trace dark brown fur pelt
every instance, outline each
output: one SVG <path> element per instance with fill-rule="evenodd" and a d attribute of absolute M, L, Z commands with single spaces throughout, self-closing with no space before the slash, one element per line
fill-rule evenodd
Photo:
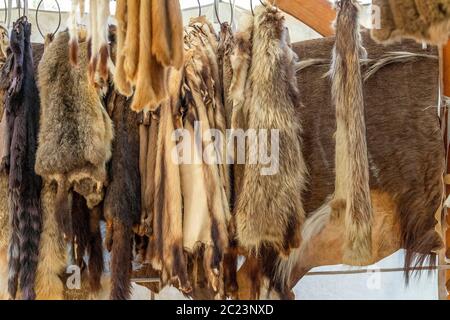
<path fill-rule="evenodd" d="M 141 209 L 141 188 L 139 168 L 139 116 L 129 108 L 130 102 L 111 87 L 105 99 L 107 108 L 115 127 L 116 137 L 113 143 L 113 151 L 109 171 L 110 181 L 106 191 L 103 207 L 104 216 L 109 227 L 107 232 L 112 232 L 106 239 L 112 239 L 112 243 L 107 244 L 111 247 L 111 299 L 129 299 L 131 291 L 131 270 L 133 238 L 134 236 L 133 227 L 139 224 Z"/>
<path fill-rule="evenodd" d="M 247 144 L 246 161 L 241 189 L 237 196 L 236 215 L 238 240 L 243 247 L 257 251 L 264 246 L 273 247 L 283 254 L 289 254 L 291 248 L 297 247 L 300 242 L 300 228 L 305 215 L 301 198 L 306 184 L 306 167 L 303 159 L 300 135 L 301 125 L 297 118 L 299 96 L 295 74 L 296 55 L 290 47 L 282 13 L 272 6 L 256 8 L 254 21 L 252 59 L 249 74 L 253 98 L 244 106 L 244 112 L 247 113 L 246 128 L 272 130 L 279 130 L 279 170 L 273 175 L 263 175 L 261 170 L 265 167 L 262 163 L 254 164 L 248 163 L 250 148 Z"/>
<path fill-rule="evenodd" d="M 61 229 L 70 234 L 70 223 L 64 223 L 65 220 L 70 221 L 70 212 L 67 202 L 68 193 L 71 189 L 84 196 L 89 208 L 94 208 L 103 200 L 103 188 L 107 181 L 106 162 L 111 158 L 111 146 L 113 135 L 113 128 L 111 120 L 103 106 L 96 88 L 89 82 L 86 71 L 88 62 L 86 51 L 87 42 L 81 42 L 80 47 L 77 67 L 73 68 L 68 59 L 68 32 L 62 32 L 46 48 L 39 66 L 39 79 L 40 95 L 42 103 L 41 120 L 36 166 L 36 172 L 50 181 L 55 180 L 58 184 L 57 201 L 57 218 L 62 222 Z"/>
<path fill-rule="evenodd" d="M 345 221 L 346 237 L 344 262 L 351 265 L 366 264 L 371 256 L 371 230 L 373 217 L 370 194 L 369 179 L 369 164 L 367 152 L 366 129 L 364 115 L 364 103 L 362 79 L 360 64 L 360 59 L 365 58 L 365 50 L 362 46 L 359 30 L 359 4 L 352 0 L 341 0 L 338 4 L 338 16 L 336 22 L 336 40 L 333 52 L 333 60 L 331 69 L 333 101 L 336 107 L 337 130 L 335 135 L 336 139 L 336 167 L 335 190 L 334 198 L 330 205 L 333 209 L 335 215 Z"/>
<path fill-rule="evenodd" d="M 34 287 L 35 283 L 41 228 L 41 215 L 39 201 L 41 186 L 41 179 L 35 174 L 34 170 L 39 122 L 39 98 L 34 75 L 32 51 L 30 40 L 31 32 L 31 25 L 25 19 L 20 19 L 14 24 L 11 39 L 11 50 L 14 57 L 13 78 L 8 91 L 5 106 L 10 141 L 9 182 L 9 198 L 11 229 L 9 256 L 9 282 L 8 287 L 11 298 L 16 298 L 18 286 L 20 290 L 20 298 L 25 299 L 34 299 L 36 296 Z"/>
<path fill-rule="evenodd" d="M 391 43 L 399 41 L 403 38 L 413 39 L 419 42 L 426 42 L 432 44 L 443 44 L 447 43 L 450 32 L 450 0 L 374 0 L 372 4 L 381 10 L 375 12 L 380 15 L 375 17 L 375 21 L 380 23 L 380 26 L 375 26 L 372 30 L 372 35 L 373 39 L 382 43 Z"/>

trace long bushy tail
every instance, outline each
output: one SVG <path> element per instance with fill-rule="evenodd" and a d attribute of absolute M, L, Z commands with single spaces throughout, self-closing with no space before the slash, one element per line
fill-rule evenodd
<path fill-rule="evenodd" d="M 364 112 L 364 103 L 362 79 L 359 61 L 361 54 L 365 53 L 361 43 L 361 37 L 359 31 L 359 6 L 356 0 L 340 0 L 337 5 L 338 15 L 336 22 L 336 40 L 333 53 L 332 76 L 332 94 L 336 109 L 337 126 L 336 137 L 336 173 L 335 198 L 332 206 L 338 213 L 342 212 L 344 217 L 346 233 L 344 256 L 344 262 L 350 264 L 366 264 L 371 257 L 372 211 L 369 181 L 369 169 Z"/>

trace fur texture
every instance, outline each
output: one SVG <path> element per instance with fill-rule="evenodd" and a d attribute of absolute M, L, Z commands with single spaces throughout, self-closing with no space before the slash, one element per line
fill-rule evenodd
<path fill-rule="evenodd" d="M 39 120 L 39 98 L 34 76 L 32 50 L 30 41 L 31 31 L 31 25 L 25 19 L 20 19 L 14 24 L 11 39 L 11 50 L 14 57 L 13 77 L 6 100 L 6 119 L 8 126 L 10 142 L 9 181 L 9 198 L 11 233 L 9 253 L 9 279 L 8 290 L 11 298 L 16 298 L 17 290 L 19 285 L 21 298 L 26 300 L 35 298 L 36 294 L 34 289 L 38 257 L 41 228 L 41 214 L 39 206 L 39 198 L 41 186 L 41 181 L 34 171 L 35 158 Z"/>
<path fill-rule="evenodd" d="M 139 224 L 141 209 L 141 191 L 139 169 L 139 142 L 138 115 L 130 110 L 129 103 L 126 98 L 110 88 L 106 100 L 107 109 L 114 123 L 116 135 L 113 145 L 113 152 L 110 167 L 110 182 L 106 190 L 103 208 L 104 216 L 109 227 L 108 231 L 113 233 L 106 238 L 112 238 L 111 250 L 111 299 L 130 299 L 131 287 L 131 270 L 133 238 L 133 227 Z"/>
<path fill-rule="evenodd" d="M 364 115 L 364 102 L 360 64 L 361 53 L 366 53 L 361 44 L 361 38 L 359 32 L 359 6 L 354 0 L 341 0 L 338 5 L 338 15 L 336 23 L 336 41 L 333 53 L 333 61 L 331 69 L 332 79 L 332 95 L 336 108 L 337 127 L 336 132 L 336 165 L 335 194 L 331 205 L 336 215 L 345 220 L 346 237 L 344 262 L 352 265 L 365 264 L 371 255 L 371 238 L 372 212 L 369 182 L 369 164 L 367 152 L 366 129 Z"/>
<path fill-rule="evenodd" d="M 252 250 L 257 250 L 266 245 L 274 248 L 284 254 L 288 254 L 291 248 L 299 247 L 300 241 L 300 228 L 305 215 L 301 199 L 306 180 L 306 167 L 303 159 L 300 136 L 301 129 L 300 123 L 296 121 L 299 96 L 295 76 L 295 64 L 296 56 L 289 46 L 283 16 L 279 10 L 271 6 L 257 8 L 254 23 L 252 58 L 249 77 L 251 82 L 252 96 L 251 101 L 245 106 L 248 117 L 246 121 L 246 128 L 257 129 L 279 129 L 280 138 L 279 170 L 274 176 L 267 176 L 261 175 L 262 164 L 248 164 L 250 148 L 247 144 L 246 162 L 241 190 L 237 197 L 236 213 L 237 229 L 238 238 L 241 245 Z"/>
<path fill-rule="evenodd" d="M 86 42 L 80 43 L 79 58 L 79 68 L 72 68 L 69 63 L 67 46 L 68 38 L 68 32 L 61 32 L 45 51 L 39 66 L 39 85 L 42 104 L 39 143 L 35 170 L 38 174 L 44 177 L 49 181 L 54 180 L 58 182 L 57 203 L 57 215 L 66 233 L 71 233 L 66 227 L 71 223 L 64 223 L 69 214 L 67 197 L 69 192 L 72 188 L 86 199 L 89 208 L 94 208 L 103 200 L 103 187 L 107 180 L 106 163 L 111 158 L 111 143 L 113 136 L 113 129 L 111 121 L 102 104 L 98 93 L 94 87 L 90 84 L 86 73 L 88 61 L 86 54 Z"/>
<path fill-rule="evenodd" d="M 377 41 L 384 43 L 390 43 L 401 40 L 403 38 L 414 39 L 419 42 L 426 42 L 432 44 L 443 44 L 447 43 L 450 32 L 450 0 L 435 0 L 431 1 L 423 0 L 376 0 L 372 3 L 380 8 L 380 18 L 381 28 L 374 28 L 372 31 L 372 37 Z"/>

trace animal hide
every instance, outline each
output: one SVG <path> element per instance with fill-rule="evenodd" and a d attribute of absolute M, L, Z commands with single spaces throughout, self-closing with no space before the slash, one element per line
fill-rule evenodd
<path fill-rule="evenodd" d="M 432 44 L 443 44 L 447 43 L 450 32 L 450 0 L 445 0 L 374 0 L 373 5 L 380 9 L 376 12 L 380 15 L 374 20 L 381 24 L 372 29 L 372 36 L 374 40 L 384 43 L 390 43 L 401 40 L 403 38 L 414 39 L 419 42 L 426 42 Z"/>
<path fill-rule="evenodd" d="M 235 43 L 233 33 L 231 27 L 228 23 L 221 24 L 221 28 L 219 36 L 218 53 L 218 62 L 220 74 L 221 83 L 221 87 L 223 91 L 223 101 L 227 125 L 227 129 L 231 127 L 231 120 L 233 105 L 232 101 L 229 95 L 230 88 L 233 77 L 233 72 L 231 60 L 231 55 L 233 51 Z"/>
<path fill-rule="evenodd" d="M 116 137 L 113 143 L 113 152 L 110 167 L 110 182 L 106 190 L 103 208 L 104 216 L 107 222 L 108 240 L 108 245 L 111 249 L 111 299 L 129 299 L 131 292 L 131 269 L 133 238 L 134 234 L 133 227 L 139 224 L 141 209 L 141 192 L 139 168 L 139 142 L 138 115 L 130 110 L 128 100 L 116 92 L 114 88 L 110 88 L 106 100 L 107 109 L 113 121 L 115 127 Z"/>
<path fill-rule="evenodd" d="M 32 50 L 30 41 L 31 31 L 31 25 L 24 19 L 19 19 L 13 26 L 13 30 L 11 34 L 11 49 L 13 56 L 12 82 L 9 87 L 5 103 L 6 115 L 10 141 L 10 157 L 8 170 L 9 176 L 9 200 L 11 235 L 9 246 L 9 271 L 8 290 L 11 298 L 16 298 L 17 290 L 20 286 L 20 295 L 23 300 L 34 299 L 36 295 L 34 290 L 38 257 L 41 228 L 41 214 L 39 206 L 39 198 L 41 186 L 41 179 L 34 173 L 35 158 L 39 121 L 39 97 L 34 76 Z"/>
<path fill-rule="evenodd" d="M 69 45 L 69 54 L 70 60 L 73 65 L 78 65 L 78 45 L 79 41 L 78 32 L 79 34 L 78 27 L 78 21 L 82 19 L 84 14 L 84 0 L 72 0 L 71 9 L 68 21 L 69 31 L 70 36 Z M 79 20 L 78 18 L 78 14 L 79 12 Z"/>
<path fill-rule="evenodd" d="M 131 87 L 135 85 L 135 92 L 131 106 L 132 110 L 140 112 L 145 109 L 155 111 L 163 100 L 168 99 L 168 74 L 170 66 L 180 70 L 183 64 L 182 19 L 180 6 L 178 0 L 158 1 L 119 0 L 117 5 L 118 11 L 117 15 L 119 31 L 118 38 L 117 63 L 114 81 L 118 91 L 127 96 L 131 95 Z"/>
<path fill-rule="evenodd" d="M 377 262 L 402 248 L 406 250 L 405 260 L 406 280 L 411 273 L 408 268 L 421 266 L 425 263 L 436 263 L 435 254 L 442 246 L 442 240 L 436 229 L 436 215 L 442 203 L 443 195 L 443 175 L 445 171 L 445 150 L 436 109 L 430 107 L 439 103 L 439 84 L 435 81 L 439 76 L 439 67 L 436 47 L 424 49 L 410 40 L 397 45 L 381 46 L 371 40 L 368 32 L 363 32 L 362 37 L 370 59 L 378 61 L 388 52 L 408 52 L 435 57 L 435 59 L 419 58 L 400 63 L 392 63 L 384 66 L 364 82 L 364 98 L 370 178 L 374 217 L 372 232 L 372 254 L 369 264 Z M 328 65 L 318 64 L 301 70 L 297 76 L 299 86 L 302 90 L 300 112 L 304 126 L 302 136 L 306 150 L 322 150 L 304 154 L 311 180 L 304 196 L 305 209 L 308 214 L 303 234 L 308 226 L 321 226 L 302 247 L 291 254 L 288 260 L 284 260 L 279 272 L 292 288 L 306 272 L 317 266 L 340 264 L 344 263 L 343 255 L 344 241 L 342 219 L 333 219 L 329 210 L 320 210 L 333 193 L 335 172 L 335 144 L 334 135 L 336 127 L 335 107 L 330 96 L 331 83 L 324 75 L 330 70 Z M 301 42 L 293 45 L 295 52 L 305 61 L 312 59 L 329 59 L 335 41 L 334 37 Z M 364 66 L 363 73 L 369 70 Z M 391 112 L 394 105 L 396 112 Z M 269 265 L 271 260 L 264 260 Z M 275 275 L 269 275 L 273 280 Z"/>
<path fill-rule="evenodd" d="M 185 84 L 183 88 L 183 109 L 187 111 L 184 120 L 184 129 L 187 134 L 187 146 L 185 141 L 178 145 L 183 147 L 180 153 L 190 150 L 189 154 L 182 154 L 182 190 L 184 202 L 184 216 L 183 225 L 185 250 L 190 253 L 194 263 L 203 263 L 206 281 L 217 298 L 224 297 L 224 272 L 223 267 L 224 255 L 228 247 L 228 232 L 227 228 L 230 220 L 229 199 L 229 169 L 221 161 L 226 162 L 225 153 L 225 141 L 216 138 L 215 144 L 210 129 L 219 130 L 225 136 L 226 123 L 220 86 L 219 67 L 217 59 L 217 43 L 212 28 L 203 16 L 192 20 L 185 31 L 186 62 L 185 69 Z M 199 194 L 206 195 L 199 199 Z"/>
<path fill-rule="evenodd" d="M 336 216 L 344 219 L 346 234 L 344 263 L 352 265 L 365 264 L 371 256 L 371 229 L 373 217 L 371 203 L 369 181 L 369 165 L 367 153 L 366 131 L 364 115 L 364 102 L 361 71 L 359 62 L 361 58 L 365 58 L 365 50 L 362 46 L 359 30 L 359 5 L 352 0 L 341 0 L 338 5 L 338 14 L 336 22 L 336 41 L 333 51 L 333 60 L 331 69 L 332 85 L 332 96 L 336 109 L 337 128 L 336 133 L 336 149 L 335 156 L 336 166 L 335 189 L 334 198 L 330 204 Z"/>
<path fill-rule="evenodd" d="M 90 21 L 88 33 L 89 40 L 88 57 L 90 60 L 89 65 L 89 69 L 90 80 L 92 84 L 97 83 L 101 84 L 106 82 L 108 78 L 108 63 L 109 55 L 108 32 L 108 19 L 110 15 L 110 0 L 90 0 Z"/>
<path fill-rule="evenodd" d="M 44 183 L 41 193 L 40 202 L 42 213 L 42 233 L 39 248 L 39 260 L 37 269 L 36 288 L 36 298 L 39 300 L 63 300 L 64 285 L 59 276 L 65 272 L 67 258 L 66 249 L 66 244 L 63 236 L 55 219 L 55 213 L 56 183 Z"/>
<path fill-rule="evenodd" d="M 272 247 L 283 254 L 288 254 L 291 248 L 299 247 L 300 239 L 300 227 L 305 216 L 301 198 L 306 181 L 306 169 L 302 154 L 300 134 L 301 130 L 300 122 L 296 121 L 299 97 L 295 75 L 295 64 L 296 56 L 289 46 L 287 31 L 282 13 L 272 6 L 262 7 L 256 9 L 254 20 L 252 62 L 249 72 L 249 81 L 251 81 L 252 97 L 244 107 L 247 115 L 245 127 L 256 130 L 279 130 L 279 150 L 278 171 L 273 175 L 263 175 L 264 164 L 259 161 L 255 164 L 249 162 L 251 153 L 255 154 L 255 139 L 246 145 L 246 163 L 235 209 L 238 239 L 243 247 L 257 251 L 264 246 Z M 258 142 L 267 145 L 267 140 Z M 273 131 L 266 138 L 273 135 Z"/>
<path fill-rule="evenodd" d="M 40 134 L 35 171 L 48 181 L 57 181 L 58 187 L 56 206 L 57 218 L 63 231 L 70 237 L 71 232 L 70 214 L 68 196 L 71 189 L 80 194 L 86 199 L 88 208 L 93 209 L 103 200 L 103 188 L 107 180 L 106 163 L 111 157 L 111 144 L 113 136 L 113 129 L 111 121 L 102 104 L 96 88 L 90 84 L 86 73 L 88 61 L 86 54 L 86 42 L 81 42 L 78 59 L 80 65 L 74 69 L 69 62 L 68 55 L 68 32 L 61 32 L 56 38 L 46 49 L 39 65 L 39 85 L 42 104 Z"/>

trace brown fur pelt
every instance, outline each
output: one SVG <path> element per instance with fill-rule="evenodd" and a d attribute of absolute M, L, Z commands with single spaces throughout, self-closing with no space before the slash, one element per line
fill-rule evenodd
<path fill-rule="evenodd" d="M 107 243 L 111 251 L 111 299 L 130 299 L 131 287 L 131 270 L 133 238 L 134 234 L 133 227 L 139 224 L 141 209 L 141 192 L 139 166 L 139 115 L 129 109 L 130 102 L 111 87 L 106 97 L 105 97 L 107 108 L 115 127 L 116 137 L 113 143 L 113 152 L 109 169 L 110 182 L 106 190 L 103 208 L 104 216 L 107 222 L 108 234 L 106 238 L 111 240 Z"/>
<path fill-rule="evenodd" d="M 368 32 L 361 32 L 369 59 L 379 60 L 388 52 L 408 52 L 435 56 L 437 59 L 419 59 L 402 63 L 394 63 L 384 66 L 364 82 L 364 98 L 367 132 L 367 143 L 370 168 L 370 184 L 374 213 L 374 226 L 372 230 L 372 254 L 370 264 L 388 256 L 400 248 L 405 249 L 405 276 L 408 281 L 411 272 L 410 268 L 436 263 L 436 254 L 442 247 L 442 240 L 436 229 L 443 197 L 443 174 L 445 170 L 445 153 L 442 133 L 436 109 L 428 106 L 437 105 L 439 100 L 439 84 L 435 81 L 439 76 L 439 67 L 436 47 L 425 48 L 407 39 L 401 44 L 380 46 L 371 39 Z M 307 221 L 318 221 L 322 227 L 310 242 L 305 255 L 292 254 L 289 259 L 283 261 L 284 270 L 279 273 L 291 278 L 291 289 L 305 273 L 315 266 L 343 264 L 343 219 L 334 219 L 328 224 L 329 215 L 320 215 L 322 206 L 334 192 L 335 162 L 335 141 L 334 136 L 336 129 L 335 107 L 330 97 L 331 83 L 324 75 L 329 72 L 329 65 L 316 65 L 304 69 L 297 74 L 299 86 L 302 90 L 300 112 L 305 127 L 302 135 L 306 150 L 324 150 L 305 154 L 305 158 L 311 178 L 304 197 L 305 208 L 308 213 Z M 304 59 L 328 59 L 335 43 L 334 37 L 297 43 L 293 45 L 295 52 Z M 328 220 L 321 223 L 321 216 Z M 396 112 L 391 112 L 394 105 Z M 313 123 L 320 126 L 308 125 Z"/>
<path fill-rule="evenodd" d="M 65 271 L 67 260 L 66 243 L 55 218 L 55 213 L 56 183 L 44 183 L 41 193 L 40 203 L 42 211 L 42 234 L 39 249 L 39 259 L 37 271 L 36 288 L 37 300 L 63 300 L 64 285 L 60 277 Z"/>
<path fill-rule="evenodd" d="M 390 43 L 401 40 L 403 38 L 414 39 L 419 42 L 426 42 L 432 44 L 443 44 L 447 43 L 450 32 L 450 0 L 374 0 L 373 5 L 380 9 L 377 13 L 380 15 L 375 17 L 380 20 L 374 19 L 382 25 L 372 29 L 372 36 L 374 40 L 384 43 Z"/>
<path fill-rule="evenodd" d="M 231 26 L 227 23 L 223 23 L 221 26 L 221 30 L 219 35 L 218 54 L 218 62 L 220 70 L 220 78 L 222 82 L 221 87 L 223 91 L 223 101 L 226 119 L 227 121 L 227 128 L 231 128 L 231 120 L 233 105 L 232 100 L 230 97 L 229 93 L 233 76 L 233 70 L 231 61 L 231 57 L 235 44 L 234 37 Z"/>
<path fill-rule="evenodd" d="M 332 85 L 332 96 L 336 109 L 337 128 L 336 133 L 336 150 L 335 154 L 336 160 L 335 195 L 331 203 L 335 215 L 344 219 L 346 232 L 345 251 L 345 263 L 352 265 L 365 264 L 371 255 L 371 240 L 372 212 L 369 182 L 369 164 L 367 152 L 366 131 L 364 115 L 364 102 L 361 71 L 359 62 L 361 58 L 365 58 L 365 50 L 362 46 L 359 30 L 359 4 L 352 0 L 341 0 L 338 4 L 338 14 L 336 22 L 336 41 L 333 53 L 333 61 L 331 69 Z"/>
<path fill-rule="evenodd" d="M 11 37 L 11 50 L 14 58 L 13 73 L 5 104 L 7 122 L 10 141 L 10 158 L 8 170 L 9 176 L 9 199 L 11 230 L 9 257 L 9 278 L 8 289 L 11 298 L 16 298 L 18 286 L 20 290 L 21 299 L 34 299 L 36 295 L 34 290 L 38 259 L 39 245 L 41 229 L 41 214 L 39 204 L 39 198 L 41 186 L 41 179 L 35 174 L 34 169 L 39 121 L 39 97 L 35 82 L 32 52 L 30 39 L 31 33 L 31 25 L 24 19 L 19 19 L 13 26 Z"/>
<path fill-rule="evenodd" d="M 180 6 L 178 0 L 158 1 L 119 0 L 117 17 L 119 30 L 117 55 L 117 67 L 114 79 L 116 87 L 123 95 L 131 96 L 132 86 L 136 87 L 131 109 L 138 112 L 145 109 L 154 111 L 168 96 L 168 72 L 171 67 L 178 69 L 183 66 L 183 47 L 182 18 Z"/>
<path fill-rule="evenodd" d="M 296 56 L 290 47 L 282 13 L 269 5 L 265 7 L 261 6 L 256 9 L 254 21 L 252 60 L 249 73 L 252 92 L 251 100 L 244 106 L 247 117 L 245 127 L 257 130 L 279 130 L 279 150 L 278 171 L 273 175 L 263 175 L 264 166 L 259 160 L 257 164 L 248 163 L 251 149 L 248 143 L 246 147 L 246 163 L 241 187 L 235 207 L 238 239 L 243 247 L 257 251 L 264 246 L 272 247 L 283 254 L 288 254 L 291 248 L 299 247 L 300 239 L 300 228 L 305 216 L 302 201 L 302 194 L 306 181 L 306 167 L 303 159 L 300 135 L 301 129 L 300 122 L 296 120 L 298 111 L 299 95 L 295 75 Z"/>
<path fill-rule="evenodd" d="M 111 144 L 113 136 L 113 127 L 110 119 L 103 106 L 96 88 L 89 81 L 87 75 L 87 67 L 86 42 L 81 42 L 78 59 L 79 64 L 77 68 L 72 67 L 68 58 L 68 32 L 62 32 L 46 48 L 39 66 L 39 85 L 42 104 L 40 132 L 35 171 L 49 181 L 55 180 L 58 184 L 57 200 L 56 204 L 57 208 L 56 213 L 62 229 L 70 237 L 70 212 L 68 204 L 68 196 L 71 189 L 85 197 L 88 207 L 92 209 L 103 200 L 103 188 L 107 181 L 106 162 L 111 158 Z"/>

